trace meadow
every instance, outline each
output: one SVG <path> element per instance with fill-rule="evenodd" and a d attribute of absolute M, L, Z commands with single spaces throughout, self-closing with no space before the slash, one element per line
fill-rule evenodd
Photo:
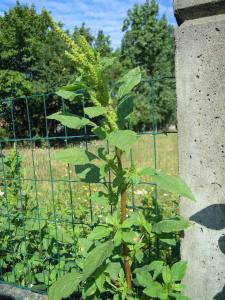
<path fill-rule="evenodd" d="M 1 187 L 1 209 L 0 226 L 1 230 L 0 241 L 2 246 L 0 253 L 0 279 L 34 289 L 38 291 L 44 290 L 54 282 L 59 275 L 69 271 L 73 268 L 79 267 L 79 257 L 76 252 L 83 248 L 78 244 L 87 234 L 92 226 L 100 222 L 104 222 L 104 218 L 112 208 L 100 202 L 96 203 L 92 196 L 97 191 L 102 190 L 102 184 L 88 184 L 78 181 L 74 168 L 51 159 L 59 149 L 54 147 L 48 148 L 22 147 L 18 145 L 17 149 L 12 156 L 13 149 L 2 150 L 5 156 L 11 155 L 9 173 L 5 174 L 6 178 L 5 185 Z M 154 136 L 147 134 L 141 136 L 129 155 L 124 158 L 124 164 L 128 166 L 133 158 L 138 167 L 152 167 L 156 165 L 158 170 L 177 176 L 178 165 L 177 134 L 159 135 Z M 159 190 L 147 180 L 132 187 L 128 193 L 128 200 L 129 210 L 133 211 L 133 206 L 143 209 L 148 209 L 153 218 L 159 214 L 163 214 L 164 218 L 176 215 L 178 208 L 178 198 Z M 87 144 L 83 142 L 75 145 L 78 147 L 87 147 L 91 152 L 96 152 L 101 143 L 100 141 L 93 141 Z M 179 256 L 172 254 L 170 247 L 166 251 L 163 245 L 160 249 L 163 258 L 175 261 Z M 160 210 L 154 203 L 154 198 L 160 205 Z M 156 251 L 152 249 L 152 256 Z"/>
<path fill-rule="evenodd" d="M 83 207 L 95 206 L 95 204 L 89 202 L 90 194 L 99 189 L 99 184 L 91 184 L 81 183 L 77 177 L 74 168 L 51 159 L 58 148 L 23 148 L 18 151 L 22 158 L 22 164 L 21 168 L 24 188 L 35 201 L 39 203 L 40 207 L 48 208 L 52 212 L 53 207 L 57 207 L 61 212 L 65 209 L 72 209 L 71 204 L 74 210 L 81 211 Z M 134 146 L 130 154 L 124 157 L 124 164 L 128 166 L 133 159 L 139 168 L 146 167 L 153 167 L 156 165 L 157 169 L 171 175 L 177 175 L 178 171 L 177 133 L 172 133 L 167 135 L 161 134 L 155 136 L 155 142 L 153 136 L 149 134 L 142 135 L 138 141 Z M 76 145 L 76 147 L 87 148 L 95 154 L 102 141 L 93 141 L 89 143 L 82 142 Z M 140 189 L 149 192 L 154 188 L 148 185 L 147 178 L 145 184 L 136 185 L 134 192 L 138 197 L 138 190 L 141 197 Z M 167 202 L 169 195 L 162 198 Z M 99 211 L 98 207 L 95 207 L 95 211 Z"/>

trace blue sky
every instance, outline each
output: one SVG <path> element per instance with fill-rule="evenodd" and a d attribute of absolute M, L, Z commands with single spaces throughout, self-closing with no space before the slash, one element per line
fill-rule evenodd
<path fill-rule="evenodd" d="M 75 25 L 81 25 L 82 22 L 85 22 L 87 26 L 91 28 L 93 35 L 100 29 L 103 29 L 105 33 L 111 35 L 112 46 L 115 48 L 119 46 L 122 37 L 121 28 L 128 9 L 133 7 L 135 2 L 139 4 L 146 2 L 143 0 L 20 0 L 20 3 L 30 4 L 34 3 L 39 12 L 43 7 L 51 11 L 55 21 L 61 21 L 65 24 L 64 28 L 71 30 L 73 29 Z M 175 25 L 176 23 L 173 15 L 172 0 L 159 0 L 160 10 L 160 15 L 166 14 L 167 18 L 171 24 Z M 2 15 L 6 10 L 15 5 L 16 0 L 0 0 L 0 15 Z"/>

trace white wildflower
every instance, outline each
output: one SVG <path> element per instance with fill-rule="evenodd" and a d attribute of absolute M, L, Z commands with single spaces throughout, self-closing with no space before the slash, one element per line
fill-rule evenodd
<path fill-rule="evenodd" d="M 2 191 L 0 191 L 0 197 L 3 197 L 4 196 L 4 192 Z"/>
<path fill-rule="evenodd" d="M 144 189 L 140 190 L 138 190 L 134 192 L 136 195 L 141 196 L 147 195 L 148 192 Z"/>

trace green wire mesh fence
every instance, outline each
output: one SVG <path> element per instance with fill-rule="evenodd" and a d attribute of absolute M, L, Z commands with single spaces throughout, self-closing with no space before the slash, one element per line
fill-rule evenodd
<path fill-rule="evenodd" d="M 57 148 L 76 147 L 83 147 L 95 153 L 100 143 L 87 128 L 78 132 L 64 127 L 52 120 L 48 120 L 47 116 L 59 110 L 68 111 L 82 115 L 84 106 L 69 104 L 62 99 L 52 94 L 45 94 L 26 97 L 20 97 L 12 99 L 4 99 L 0 101 L 1 109 L 0 119 L 1 127 L 7 130 L 1 129 L 0 150 L 0 281 L 14 284 L 43 293 L 58 277 L 74 268 L 79 267 L 81 261 L 77 253 L 77 243 L 79 238 L 81 247 L 90 228 L 94 226 L 103 219 L 105 214 L 112 211 L 112 207 L 106 207 L 104 203 L 96 205 L 92 196 L 94 192 L 101 190 L 101 183 L 87 184 L 78 180 L 73 166 L 64 165 L 51 159 Z M 166 135 L 157 128 L 159 122 L 157 112 L 158 91 L 157 84 L 168 84 L 175 90 L 173 78 L 165 78 L 145 81 L 150 87 L 150 94 L 148 98 L 151 114 L 150 126 L 151 130 L 141 132 L 139 141 L 125 159 L 125 164 L 130 164 L 134 159 L 140 167 L 150 166 L 173 174 L 177 173 L 176 133 Z M 129 209 L 149 209 L 157 216 L 160 212 L 161 206 L 169 214 L 176 210 L 177 199 L 171 199 L 170 195 L 163 194 L 153 185 L 149 182 L 143 182 L 137 186 L 133 186 L 129 192 Z M 161 249 L 156 240 L 155 255 L 159 257 Z M 111 181 L 110 173 L 107 180 Z M 152 246 L 149 252 L 152 256 Z M 111 145 L 107 145 L 109 152 Z M 172 256 L 171 251 L 167 256 Z"/>

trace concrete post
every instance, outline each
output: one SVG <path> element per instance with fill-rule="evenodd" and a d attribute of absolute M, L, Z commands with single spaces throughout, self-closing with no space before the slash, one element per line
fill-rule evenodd
<path fill-rule="evenodd" d="M 185 294 L 193 300 L 225 300 L 225 0 L 174 0 L 175 15 L 180 26 L 176 30 L 176 68 L 178 115 L 179 147 L 179 156 L 180 174 L 190 187 L 196 197 L 198 203 L 192 203 L 185 199 L 181 199 L 181 214 L 192 221 L 192 226 L 185 232 L 181 248 L 182 259 L 188 261 L 188 271 L 183 283 L 187 286 Z"/>

